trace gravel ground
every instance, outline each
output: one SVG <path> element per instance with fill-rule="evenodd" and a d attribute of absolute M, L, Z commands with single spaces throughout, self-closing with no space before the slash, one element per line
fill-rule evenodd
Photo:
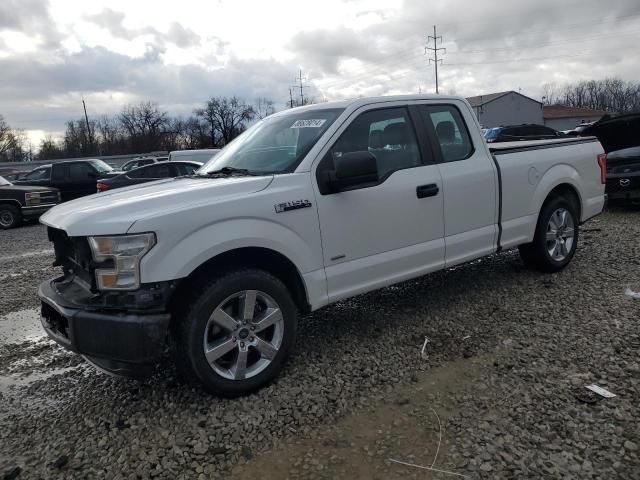
<path fill-rule="evenodd" d="M 473 478 L 640 478 L 640 322 L 638 313 L 640 301 L 623 295 L 627 287 L 640 291 L 640 210 L 618 208 L 586 224 L 575 260 L 563 273 L 544 275 L 524 270 L 516 252 L 505 253 L 336 304 L 303 318 L 293 356 L 278 382 L 249 397 L 233 400 L 217 399 L 177 382 L 170 362 L 163 362 L 154 378 L 142 383 L 113 378 L 94 371 L 78 357 L 35 335 L 37 318 L 35 289 L 40 279 L 54 275 L 45 230 L 35 225 L 0 234 L 0 416 L 0 475 L 18 467 L 23 478 L 457 478 L 390 462 L 390 458 L 450 471 Z M 611 400 L 588 395 L 583 386 L 594 382 L 619 395 Z M 15 334 L 15 325 L 24 327 L 25 337 Z M 421 356 L 425 335 L 431 339 Z"/>

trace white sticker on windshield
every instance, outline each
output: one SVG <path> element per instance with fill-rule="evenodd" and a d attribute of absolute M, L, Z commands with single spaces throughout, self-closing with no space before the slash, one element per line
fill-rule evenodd
<path fill-rule="evenodd" d="M 295 121 L 293 125 L 289 128 L 318 128 L 322 126 L 326 121 L 326 119 L 307 119 L 305 120 L 299 120 Z"/>

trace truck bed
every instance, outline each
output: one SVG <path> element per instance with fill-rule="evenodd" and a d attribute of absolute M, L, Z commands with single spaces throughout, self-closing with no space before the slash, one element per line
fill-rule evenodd
<path fill-rule="evenodd" d="M 538 149 L 565 146 L 568 144 L 574 144 L 596 142 L 599 140 L 595 137 L 591 136 L 592 137 L 582 137 L 562 138 L 547 140 L 534 140 L 526 141 L 504 142 L 494 143 L 488 144 L 488 147 L 491 152 L 497 155 L 519 151 L 533 150 Z"/>

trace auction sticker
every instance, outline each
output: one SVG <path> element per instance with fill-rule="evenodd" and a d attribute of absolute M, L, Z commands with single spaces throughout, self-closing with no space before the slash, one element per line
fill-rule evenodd
<path fill-rule="evenodd" d="M 304 120 L 298 120 L 293 123 L 290 128 L 318 128 L 322 126 L 326 121 L 326 119 L 308 119 Z"/>

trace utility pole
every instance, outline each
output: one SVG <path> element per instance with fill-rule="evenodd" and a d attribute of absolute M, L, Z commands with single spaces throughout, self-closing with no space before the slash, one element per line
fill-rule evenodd
<path fill-rule="evenodd" d="M 299 74 L 295 79 L 296 85 L 293 86 L 293 88 L 299 88 L 300 94 L 300 106 L 305 106 L 303 90 L 304 88 L 308 88 L 308 85 L 304 85 L 303 82 L 307 79 L 302 76 L 302 71 L 300 68 L 299 73 Z"/>
<path fill-rule="evenodd" d="M 446 54 L 446 48 L 441 47 L 437 47 L 438 41 L 442 42 L 442 36 L 438 36 L 437 33 L 436 27 L 434 24 L 433 31 L 433 36 L 428 36 L 427 41 L 427 46 L 432 39 L 433 41 L 433 47 L 425 46 L 425 55 L 427 54 L 427 50 L 433 51 L 434 58 L 428 58 L 429 66 L 433 62 L 435 66 L 435 71 L 436 93 L 437 94 L 439 93 L 438 74 L 438 63 L 442 64 L 442 59 L 438 59 L 438 52 L 443 50 Z"/>
<path fill-rule="evenodd" d="M 92 143 L 91 132 L 87 114 L 86 105 L 84 99 L 82 98 L 83 107 L 84 111 L 85 119 L 86 123 L 88 140 L 89 144 L 89 150 L 91 150 L 87 153 L 91 154 Z"/>
<path fill-rule="evenodd" d="M 290 103 L 290 108 L 293 108 L 293 102 L 292 91 L 291 87 L 289 87 Z"/>

